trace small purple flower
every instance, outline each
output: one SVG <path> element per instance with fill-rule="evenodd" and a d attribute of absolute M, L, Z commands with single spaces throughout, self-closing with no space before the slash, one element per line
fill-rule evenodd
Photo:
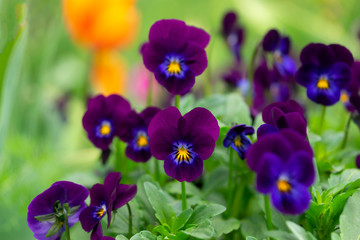
<path fill-rule="evenodd" d="M 203 161 L 209 158 L 214 150 L 216 141 L 219 134 L 219 127 L 216 119 L 211 112 L 204 108 L 196 108 L 182 116 L 178 109 L 174 107 L 169 107 L 156 115 L 151 122 L 148 129 L 150 140 L 150 150 L 154 157 L 160 160 L 165 160 L 164 167 L 166 174 L 181 182 L 184 181 L 190 182 L 195 180 L 202 174 L 203 168 Z"/>
<path fill-rule="evenodd" d="M 280 132 L 265 135 L 250 147 L 247 156 L 247 160 L 249 167 L 257 173 L 257 187 L 258 191 L 264 194 L 270 194 L 273 205 L 281 212 L 287 214 L 300 214 L 308 208 L 310 203 L 311 195 L 308 189 L 313 183 L 315 179 L 315 170 L 313 162 L 313 152 L 308 142 L 299 134 L 291 130 L 281 130 Z"/>
<path fill-rule="evenodd" d="M 345 108 L 351 113 L 355 111 L 355 107 L 351 104 L 350 99 L 352 95 L 357 95 L 359 90 L 360 80 L 360 63 L 359 61 L 355 61 L 352 66 L 351 68 L 352 72 L 352 75 L 351 80 L 349 84 L 346 88 L 341 91 L 340 101 L 344 104 Z"/>
<path fill-rule="evenodd" d="M 103 150 L 108 149 L 115 135 L 120 137 L 126 133 L 126 128 L 122 127 L 122 122 L 130 112 L 131 108 L 129 103 L 125 99 L 118 95 L 111 95 L 105 98 L 103 95 L 99 95 L 89 100 L 88 108 L 83 117 L 82 121 L 84 129 L 88 132 L 88 137 L 93 144 L 97 147 Z"/>
<path fill-rule="evenodd" d="M 229 73 L 227 73 L 223 75 L 223 79 L 230 87 L 234 88 L 238 88 L 244 96 L 246 96 L 249 90 L 249 82 L 245 75 L 241 73 L 241 72 L 234 68 L 232 68 Z"/>
<path fill-rule="evenodd" d="M 69 227 L 73 226 L 73 224 L 79 221 L 79 216 L 81 211 L 86 208 L 85 201 L 89 194 L 88 190 L 84 187 L 72 182 L 60 181 L 54 183 L 51 187 L 33 199 L 28 208 L 27 222 L 29 227 L 34 233 L 34 238 L 41 240 L 60 240 L 62 234 L 65 230 L 64 223 L 64 215 L 62 215 L 63 211 L 67 204 L 70 210 L 71 215 L 68 218 Z M 59 228 L 56 233 L 46 238 L 47 233 L 54 224 L 59 224 Z M 72 212 L 73 209 L 76 212 Z"/>
<path fill-rule="evenodd" d="M 273 54 L 274 58 L 274 62 L 277 69 L 282 76 L 292 75 L 295 73 L 296 69 L 296 65 L 293 59 L 289 56 L 290 46 L 290 39 L 286 36 L 281 36 L 277 30 L 273 29 L 272 28 L 265 36 L 262 43 L 263 49 L 266 52 L 270 52 Z"/>
<path fill-rule="evenodd" d="M 271 104 L 264 108 L 262 115 L 263 120 L 266 124 L 261 125 L 257 132 L 258 139 L 259 138 L 268 133 L 280 131 L 278 130 L 282 129 L 287 129 L 287 128 L 291 129 L 303 135 L 305 139 L 307 135 L 306 130 L 307 126 L 305 117 L 304 116 L 304 112 L 301 106 L 294 100 L 290 100 L 285 102 L 279 102 Z"/>
<path fill-rule="evenodd" d="M 342 89 L 345 89 L 351 80 L 351 67 L 354 61 L 353 57 L 350 51 L 344 47 L 336 44 L 326 45 L 318 43 L 311 43 L 304 48 L 301 53 L 300 58 L 302 65 L 296 74 L 296 81 L 303 86 L 307 88 L 307 96 L 314 102 L 324 105 L 332 105 L 339 101 Z"/>
<path fill-rule="evenodd" d="M 242 125 L 237 125 L 232 127 L 228 132 L 223 142 L 224 147 L 228 148 L 230 146 L 236 151 L 241 159 L 244 159 L 246 151 L 250 147 L 251 143 L 250 139 L 245 135 L 252 135 L 254 132 L 254 128 L 250 126 L 246 126 L 245 124 L 240 124 Z"/>
<path fill-rule="evenodd" d="M 149 33 L 149 42 L 144 44 L 141 49 L 144 64 L 149 71 L 153 72 L 157 81 L 171 93 L 177 95 L 184 95 L 190 91 L 195 82 L 195 77 L 201 74 L 207 68 L 207 57 L 204 49 L 209 43 L 210 37 L 206 32 L 198 28 L 186 25 L 183 21 L 171 19 L 169 20 L 160 20 L 153 24 Z"/>
<path fill-rule="evenodd" d="M 102 229 L 100 220 L 107 214 L 108 226 L 109 228 L 111 221 L 111 212 L 121 207 L 133 199 L 136 194 L 137 190 L 136 185 L 129 185 L 119 184 L 121 177 L 121 173 L 117 172 L 113 172 L 108 174 L 104 180 L 104 184 L 96 184 L 91 188 L 90 193 L 90 199 L 91 197 L 90 205 L 81 212 L 80 217 L 80 221 L 83 229 L 87 232 L 93 230 L 91 236 L 91 240 L 97 240 L 101 239 L 102 235 Z"/>
<path fill-rule="evenodd" d="M 238 62 L 240 61 L 240 49 L 242 45 L 244 37 L 244 29 L 238 24 L 237 19 L 238 18 L 236 13 L 232 12 L 228 12 L 224 17 L 223 19 L 222 26 L 222 34 L 226 41 L 228 46 L 231 50 L 235 57 Z"/>
<path fill-rule="evenodd" d="M 153 118 L 161 109 L 154 107 L 148 107 L 139 114 L 134 111 L 130 113 L 124 125 L 128 130 L 127 134 L 122 137 L 122 140 L 128 143 L 126 150 L 126 156 L 134 161 L 139 162 L 145 162 L 149 160 L 152 156 L 150 152 L 148 131 L 148 127 L 150 123 Z"/>

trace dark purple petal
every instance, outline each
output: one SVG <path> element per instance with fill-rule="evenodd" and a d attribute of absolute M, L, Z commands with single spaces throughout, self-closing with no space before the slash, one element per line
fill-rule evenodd
<path fill-rule="evenodd" d="M 276 60 L 275 64 L 279 72 L 282 76 L 289 76 L 293 75 L 296 71 L 296 65 L 295 61 L 289 56 L 285 55 L 281 57 L 281 62 L 277 62 Z"/>
<path fill-rule="evenodd" d="M 257 133 L 257 137 L 258 139 L 265 135 L 270 133 L 274 133 L 279 131 L 280 130 L 275 127 L 269 124 L 263 124 L 258 128 Z"/>
<path fill-rule="evenodd" d="M 190 129 L 193 131 L 200 129 L 209 134 L 216 141 L 218 138 L 220 129 L 217 120 L 211 112 L 204 108 L 198 107 L 185 114 L 184 117 L 190 126 Z"/>
<path fill-rule="evenodd" d="M 351 68 L 352 75 L 352 79 L 350 83 L 346 88 L 346 90 L 353 94 L 354 94 L 358 93 L 360 84 L 360 62 L 356 61 L 355 61 Z"/>
<path fill-rule="evenodd" d="M 280 39 L 280 36 L 278 31 L 274 29 L 273 29 L 269 31 L 264 37 L 262 44 L 264 51 L 268 51 L 271 52 L 275 50 L 276 50 L 276 48 Z"/>
<path fill-rule="evenodd" d="M 210 132 L 207 132 L 199 129 L 193 132 L 192 133 L 191 142 L 193 145 L 193 151 L 197 153 L 197 155 L 199 155 L 202 160 L 205 160 L 209 158 L 212 154 L 215 148 L 215 144 L 216 140 L 212 138 L 214 137 L 208 133 Z"/>
<path fill-rule="evenodd" d="M 337 85 L 337 87 L 342 89 L 344 88 L 350 83 L 351 79 L 351 69 L 345 64 L 341 62 L 338 62 L 334 64 L 333 65 L 328 72 L 327 76 L 328 76 L 330 85 L 332 83 L 333 83 Z"/>
<path fill-rule="evenodd" d="M 354 59 L 352 54 L 348 49 L 341 45 L 337 44 L 330 44 L 329 46 L 333 51 L 335 55 L 336 62 L 342 62 L 348 65 L 348 67 L 351 67 L 354 62 Z"/>
<path fill-rule="evenodd" d="M 295 76 L 296 81 L 301 85 L 307 88 L 310 85 L 316 84 L 320 76 L 320 74 L 319 70 L 317 66 L 313 64 L 305 64 L 301 66 L 296 73 Z"/>
<path fill-rule="evenodd" d="M 176 128 L 169 126 L 164 125 L 164 127 L 160 129 L 159 129 L 154 133 L 152 134 L 150 138 L 149 145 L 151 153 L 156 159 L 161 160 L 165 160 L 169 154 L 173 152 L 173 144 L 176 140 L 180 139 L 180 136 Z"/>
<path fill-rule="evenodd" d="M 83 210 L 80 215 L 80 220 L 82 227 L 86 232 L 90 232 L 100 221 L 101 219 L 96 218 L 96 213 L 98 209 L 98 207 L 94 206 L 90 206 L 92 207 L 88 207 Z"/>
<path fill-rule="evenodd" d="M 355 95 L 351 95 L 350 98 L 350 102 L 354 107 L 357 111 L 359 114 L 360 112 L 360 96 L 357 94 L 353 94 Z"/>
<path fill-rule="evenodd" d="M 90 206 L 102 206 L 100 205 L 105 204 L 107 205 L 110 203 L 111 199 L 107 194 L 105 186 L 101 184 L 96 184 L 91 188 L 90 193 L 90 197 L 91 201 L 90 202 Z"/>
<path fill-rule="evenodd" d="M 300 134 L 291 129 L 282 129 L 279 133 L 285 138 L 286 138 L 289 143 L 291 144 L 293 151 L 293 152 L 300 151 L 304 151 L 308 153 L 309 155 L 313 156 L 313 151 L 308 141 Z"/>
<path fill-rule="evenodd" d="M 288 193 L 282 193 L 278 191 L 277 187 L 274 187 L 271 194 L 271 199 L 274 206 L 281 212 L 287 214 L 300 214 L 304 212 L 309 206 L 310 205 L 311 195 L 309 192 L 308 188 L 301 184 L 297 183 L 291 183 L 292 187 L 291 191 Z"/>
<path fill-rule="evenodd" d="M 360 155 L 357 155 L 355 162 L 357 168 L 360 168 Z"/>
<path fill-rule="evenodd" d="M 185 181 L 190 182 L 191 182 L 195 180 L 202 174 L 203 170 L 203 160 L 197 155 L 196 154 L 193 158 L 193 162 L 189 163 L 185 161 L 182 161 L 179 163 L 169 155 L 165 160 L 164 163 L 164 168 L 167 175 L 181 182 Z"/>
<path fill-rule="evenodd" d="M 308 153 L 303 151 L 301 151 L 294 153 L 291 157 L 291 158 L 287 164 L 287 173 L 289 174 L 289 178 L 307 187 L 311 186 L 314 182 L 315 178 L 315 173 L 314 164 L 312 159 L 312 155 Z"/>
<path fill-rule="evenodd" d="M 270 193 L 272 189 L 276 186 L 277 180 L 279 177 L 281 173 L 284 163 L 278 156 L 274 154 L 269 152 L 262 155 L 261 160 L 260 159 L 261 164 L 257 173 L 257 181 L 256 186 L 258 191 L 264 194 Z"/>
<path fill-rule="evenodd" d="M 224 16 L 223 21 L 222 28 L 222 32 L 224 36 L 228 36 L 232 31 L 236 25 L 237 16 L 235 12 L 229 12 Z"/>
<path fill-rule="evenodd" d="M 122 175 L 120 172 L 111 172 L 110 174 L 109 172 L 105 178 L 104 183 L 105 190 L 108 197 L 113 200 L 116 196 L 116 189 L 120 181 L 121 181 Z"/>
<path fill-rule="evenodd" d="M 190 41 L 198 44 L 203 48 L 205 48 L 208 44 L 210 40 L 210 36 L 208 33 L 201 29 L 196 27 L 190 26 L 188 27 L 189 31 L 189 39 Z"/>
<path fill-rule="evenodd" d="M 185 60 L 185 64 L 191 69 L 195 76 L 197 76 L 203 73 L 203 72 L 207 67 L 208 63 L 206 53 L 204 49 L 200 45 L 192 43 L 188 43 L 186 48 L 185 49 L 182 53 L 184 56 Z"/>
<path fill-rule="evenodd" d="M 89 194 L 89 191 L 84 187 L 75 183 L 66 181 L 61 181 L 54 183 L 52 186 L 60 185 L 64 190 L 65 194 L 65 199 L 63 203 L 65 202 L 69 204 L 69 207 L 81 206 L 84 205 L 84 202 L 87 198 Z"/>
<path fill-rule="evenodd" d="M 142 50 L 143 62 L 145 66 L 149 71 L 154 72 L 159 65 L 163 63 L 165 58 L 166 52 L 162 53 L 162 54 L 152 48 L 152 47 L 149 43 L 145 43 L 147 44 L 144 44 Z"/>
<path fill-rule="evenodd" d="M 184 95 L 189 92 L 195 83 L 195 76 L 194 72 L 190 69 L 189 69 L 185 72 L 183 77 L 179 78 L 178 77 L 174 75 L 168 77 L 165 72 L 164 73 L 160 66 L 154 72 L 156 80 L 169 92 L 172 94 L 177 95 Z"/>
<path fill-rule="evenodd" d="M 330 83 L 330 88 L 328 89 L 319 89 L 317 86 L 317 82 L 313 82 L 315 83 L 309 85 L 307 88 L 307 94 L 308 98 L 317 103 L 327 106 L 332 105 L 339 101 L 341 92 L 339 88 L 334 84 L 332 86 Z"/>
<path fill-rule="evenodd" d="M 158 130 L 160 128 L 170 126 L 176 128 L 177 128 L 178 122 L 178 121 L 181 117 L 181 113 L 179 111 L 176 107 L 170 107 L 168 108 L 163 110 L 158 113 L 152 120 L 149 125 L 148 130 L 148 134 L 151 140 L 152 135 L 156 132 L 154 131 Z"/>
<path fill-rule="evenodd" d="M 91 240 L 101 240 L 102 236 L 103 238 L 102 226 L 100 221 L 99 224 L 95 225 L 94 229 L 91 234 L 90 239 Z"/>
<path fill-rule="evenodd" d="M 305 120 L 304 114 L 304 110 L 302 108 L 297 102 L 293 100 L 289 100 L 289 101 L 273 103 L 265 107 L 262 113 L 263 122 L 271 124 L 274 123 L 273 118 L 272 120 L 273 115 L 272 110 L 273 108 L 277 108 L 281 110 L 282 112 L 287 113 L 296 112 L 300 114 L 304 119 Z"/>
<path fill-rule="evenodd" d="M 137 192 L 137 186 L 135 185 L 130 185 L 120 184 L 117 186 L 116 195 L 116 199 L 113 204 L 113 210 L 115 210 L 121 207 L 126 204 L 134 198 Z"/>
<path fill-rule="evenodd" d="M 307 126 L 305 121 L 302 116 L 298 113 L 296 112 L 292 112 L 294 113 L 289 113 L 285 114 L 277 120 L 276 125 L 279 130 L 282 129 L 288 128 L 293 130 L 299 133 L 306 138 L 307 134 L 306 132 L 307 130 Z"/>
<path fill-rule="evenodd" d="M 313 64 L 319 66 L 329 67 L 330 66 L 336 61 L 336 57 L 334 51 L 329 47 L 323 44 L 319 43 L 311 43 L 306 46 L 302 51 L 300 55 L 300 59 L 303 64 Z"/>
<path fill-rule="evenodd" d="M 150 106 L 150 107 L 145 108 L 140 114 L 141 118 L 143 119 L 146 126 L 148 126 L 151 121 L 157 113 L 161 111 L 161 109 L 157 107 Z"/>
<path fill-rule="evenodd" d="M 281 37 L 280 41 L 279 42 L 278 48 L 283 55 L 288 55 L 290 50 L 290 41 L 289 37 Z"/>
<path fill-rule="evenodd" d="M 148 148 L 142 149 L 138 149 L 134 147 L 134 144 L 130 143 L 129 143 L 126 148 L 126 156 L 130 159 L 136 162 L 147 162 L 151 157 L 150 149 Z"/>

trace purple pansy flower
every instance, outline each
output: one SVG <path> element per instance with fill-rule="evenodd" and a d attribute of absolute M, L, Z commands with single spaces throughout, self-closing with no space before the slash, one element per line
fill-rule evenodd
<path fill-rule="evenodd" d="M 281 36 L 277 30 L 271 29 L 265 36 L 262 43 L 263 49 L 266 52 L 271 52 L 274 57 L 274 62 L 277 69 L 282 76 L 286 76 L 295 74 L 296 69 L 296 65 L 293 59 L 289 56 L 290 46 L 290 39 L 286 36 Z"/>
<path fill-rule="evenodd" d="M 233 126 L 228 132 L 223 142 L 224 147 L 226 147 L 226 148 L 230 146 L 236 151 L 241 159 L 244 159 L 246 151 L 250 147 L 251 143 L 250 139 L 245 135 L 252 135 L 254 132 L 254 128 L 250 126 L 246 126 L 245 124 L 241 124 L 239 125 Z"/>
<path fill-rule="evenodd" d="M 242 45 L 244 37 L 244 29 L 238 24 L 237 19 L 238 18 L 236 13 L 232 12 L 228 12 L 224 17 L 223 19 L 222 26 L 222 34 L 226 41 L 228 46 L 229 47 L 236 58 L 237 61 L 240 61 L 240 49 Z"/>
<path fill-rule="evenodd" d="M 314 102 L 324 105 L 332 105 L 339 101 L 341 93 L 341 90 L 347 87 L 351 80 L 351 67 L 354 61 L 353 57 L 350 51 L 344 47 L 336 44 L 326 45 L 318 43 L 311 43 L 304 48 L 301 53 L 300 58 L 302 65 L 296 74 L 296 81 L 303 86 L 307 88 L 307 96 Z"/>
<path fill-rule="evenodd" d="M 308 142 L 299 134 L 291 130 L 282 130 L 278 132 L 265 135 L 252 145 L 247 153 L 247 160 L 249 167 L 257 173 L 257 187 L 258 191 L 264 194 L 270 194 L 273 205 L 281 212 L 287 214 L 300 214 L 308 208 L 311 200 L 311 195 L 308 189 L 313 183 L 315 179 L 315 170 L 313 162 L 313 152 Z"/>
<path fill-rule="evenodd" d="M 191 26 L 187 26 L 183 21 L 172 19 L 168 20 L 160 20 L 153 24 L 149 33 L 149 42 L 143 45 L 141 51 L 144 64 L 149 71 L 153 72 L 157 81 L 171 93 L 177 95 L 183 95 L 190 91 L 195 82 L 195 77 L 201 74 L 207 68 L 207 57 L 204 49 L 209 43 L 210 37 L 206 32 L 201 29 Z"/>
<path fill-rule="evenodd" d="M 249 82 L 245 75 L 243 74 L 238 70 L 234 68 L 233 68 L 228 71 L 230 72 L 223 75 L 223 79 L 230 87 L 234 88 L 238 88 L 244 96 L 246 96 L 249 90 Z"/>
<path fill-rule="evenodd" d="M 126 150 L 126 156 L 134 161 L 139 162 L 145 162 L 149 160 L 152 156 L 150 152 L 148 131 L 148 127 L 150 123 L 153 118 L 161 109 L 154 107 L 148 107 L 139 114 L 134 111 L 131 112 L 128 117 L 124 126 L 128 129 L 127 134 L 122 137 L 122 140 L 128 143 Z"/>
<path fill-rule="evenodd" d="M 121 177 L 121 173 L 117 172 L 113 172 L 108 174 L 104 180 L 104 184 L 96 184 L 91 188 L 90 193 L 90 199 L 91 197 L 90 205 L 81 212 L 80 217 L 81 224 L 83 229 L 87 232 L 93 230 L 91 236 L 91 240 L 97 240 L 101 239 L 102 235 L 102 229 L 100 220 L 107 214 L 108 226 L 109 228 L 111 221 L 111 212 L 121 207 L 133 199 L 136 194 L 137 190 L 136 185 L 131 185 L 119 184 Z"/>
<path fill-rule="evenodd" d="M 126 128 L 122 127 L 122 123 L 131 110 L 130 104 L 125 99 L 118 95 L 111 95 L 107 97 L 100 95 L 95 97 L 90 99 L 88 104 L 88 108 L 83 117 L 82 121 L 84 129 L 88 132 L 88 137 L 93 144 L 97 147 L 103 150 L 108 149 L 115 135 L 120 137 L 126 133 Z"/>
<path fill-rule="evenodd" d="M 279 102 L 271 104 L 264 108 L 262 115 L 263 120 L 265 123 L 258 128 L 257 133 L 258 138 L 268 133 L 276 132 L 282 129 L 290 128 L 304 136 L 305 139 L 307 135 L 306 130 L 307 126 L 305 117 L 304 116 L 304 112 L 301 106 L 294 100 L 290 100 L 285 102 Z"/>
<path fill-rule="evenodd" d="M 178 109 L 174 107 L 169 107 L 156 115 L 151 122 L 148 129 L 150 140 L 150 150 L 154 157 L 160 160 L 165 160 L 164 167 L 166 174 L 181 182 L 184 181 L 190 182 L 195 180 L 202 174 L 203 168 L 203 161 L 209 158 L 214 150 L 216 141 L 219 134 L 219 126 L 217 121 L 210 111 L 204 108 L 196 108 L 182 116 Z"/>
<path fill-rule="evenodd" d="M 340 101 L 341 101 L 349 112 L 354 112 L 355 110 L 354 106 L 352 105 L 350 101 L 350 97 L 353 95 L 358 95 L 360 82 L 360 63 L 359 61 L 355 61 L 352 66 L 351 68 L 352 72 L 352 75 L 351 80 L 348 86 L 341 91 Z"/>
<path fill-rule="evenodd" d="M 60 216 L 67 203 L 70 210 L 74 208 L 75 212 L 70 212 L 71 214 L 68 218 L 69 227 L 73 226 L 73 224 L 79 221 L 79 216 L 81 211 L 86 208 L 85 201 L 89 194 L 88 190 L 84 187 L 75 183 L 66 181 L 60 181 L 54 183 L 51 187 L 33 199 L 28 208 L 27 222 L 29 227 L 34 233 L 34 238 L 41 240 L 59 240 L 62 234 L 65 230 L 64 223 L 64 216 Z M 56 233 L 46 238 L 46 236 L 51 227 L 58 222 L 59 228 Z M 43 217 L 47 215 L 47 219 Z"/>

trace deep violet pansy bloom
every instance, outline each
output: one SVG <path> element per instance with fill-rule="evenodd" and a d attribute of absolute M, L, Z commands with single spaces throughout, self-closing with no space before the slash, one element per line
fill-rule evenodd
<path fill-rule="evenodd" d="M 144 65 L 149 71 L 153 72 L 157 81 L 171 93 L 175 95 L 184 95 L 190 91 L 195 82 L 195 77 L 201 74 L 207 68 L 207 58 L 205 48 L 209 44 L 210 36 L 204 30 L 191 26 L 186 25 L 183 21 L 172 19 L 168 20 L 161 20 L 154 23 L 150 29 L 149 36 L 149 42 L 144 44 L 141 49 Z"/>
<path fill-rule="evenodd" d="M 119 184 L 121 177 L 121 173 L 117 172 L 112 172 L 107 175 L 104 181 L 104 184 L 96 184 L 91 188 L 90 193 L 90 205 L 81 212 L 80 217 L 80 221 L 83 229 L 87 232 L 93 230 L 91 234 L 91 240 L 97 240 L 101 239 L 102 235 L 101 219 L 107 214 L 108 226 L 109 228 L 111 221 L 111 215 L 112 211 L 117 209 L 121 207 L 133 199 L 137 192 L 137 188 L 136 185 L 131 185 Z"/>
<path fill-rule="evenodd" d="M 285 129 L 289 128 L 299 133 L 306 138 L 307 134 L 306 132 L 307 128 L 306 120 L 304 116 L 304 112 L 302 108 L 295 100 L 289 100 L 285 102 L 278 102 L 271 104 L 264 108 L 262 114 L 262 118 L 265 123 L 258 128 L 257 133 L 257 137 L 259 138 L 264 135 L 268 133 L 275 132 L 279 131 L 281 129 Z"/>
<path fill-rule="evenodd" d="M 244 37 L 244 29 L 239 25 L 237 21 L 238 17 L 236 13 L 234 12 L 227 12 L 223 19 L 222 26 L 222 34 L 226 41 L 228 46 L 229 47 L 236 58 L 237 61 L 240 61 L 241 57 L 240 56 L 240 50 L 243 43 Z"/>
<path fill-rule="evenodd" d="M 224 147 L 228 148 L 230 146 L 236 151 L 241 159 L 244 159 L 246 151 L 250 147 L 251 143 L 250 139 L 246 136 L 248 135 L 252 135 L 254 132 L 254 128 L 250 126 L 246 126 L 245 124 L 241 124 L 239 125 L 233 126 L 228 132 L 225 137 L 223 143 Z"/>
<path fill-rule="evenodd" d="M 88 105 L 87 111 L 85 113 L 82 120 L 83 126 L 86 131 L 91 142 L 97 147 L 103 150 L 108 149 L 115 135 L 116 136 L 122 137 L 126 132 L 126 128 L 124 128 L 122 123 L 131 110 L 130 104 L 125 99 L 118 95 L 111 95 L 107 97 L 99 95 L 95 97 L 90 99 Z"/>
<path fill-rule="evenodd" d="M 311 195 L 308 188 L 312 185 L 315 179 L 315 170 L 313 162 L 313 152 L 308 142 L 301 135 L 294 131 L 286 129 L 278 132 L 265 135 L 252 145 L 247 153 L 247 162 L 250 168 L 256 172 L 257 176 L 257 190 L 264 194 L 270 194 L 273 205 L 281 212 L 287 214 L 300 214 L 308 208 L 311 200 Z"/>
<path fill-rule="evenodd" d="M 289 37 L 285 36 L 281 36 L 277 30 L 272 29 L 265 35 L 262 44 L 263 50 L 266 52 L 271 52 L 274 58 L 274 63 L 277 69 L 282 76 L 291 75 L 295 73 L 296 69 L 296 65 L 294 60 L 289 56 L 290 46 L 291 43 Z"/>
<path fill-rule="evenodd" d="M 27 222 L 29 227 L 34 233 L 34 238 L 41 240 L 60 240 L 62 234 L 65 230 L 64 224 L 64 220 L 60 217 L 62 211 L 66 204 L 68 204 L 69 208 L 77 211 L 68 217 L 69 227 L 73 226 L 73 224 L 79 221 L 79 216 L 81 211 L 87 207 L 85 201 L 89 194 L 88 190 L 84 187 L 75 183 L 66 181 L 59 181 L 54 183 L 51 187 L 33 199 L 28 208 Z M 49 237 L 45 237 L 50 229 L 56 221 L 56 219 L 61 226 L 55 234 Z M 39 221 L 37 218 L 41 216 L 46 216 L 46 215 L 50 217 L 46 220 Z M 55 214 L 60 215 L 56 218 Z M 54 217 L 49 216 L 54 214 Z"/>
<path fill-rule="evenodd" d="M 234 88 L 238 88 L 244 96 L 246 96 L 249 90 L 250 85 L 248 80 L 244 74 L 238 70 L 234 68 L 231 68 L 229 72 L 223 75 L 223 79 L 230 87 Z"/>
<path fill-rule="evenodd" d="M 311 43 L 304 48 L 301 53 L 300 58 L 302 65 L 296 73 L 296 81 L 301 85 L 307 88 L 307 95 L 312 101 L 326 106 L 328 105 L 332 105 L 339 101 L 341 93 L 341 90 L 347 87 L 351 80 L 351 67 L 354 61 L 352 54 L 347 48 L 336 44 L 326 45 L 319 43 Z"/>
<path fill-rule="evenodd" d="M 351 96 L 356 95 L 358 95 L 360 84 L 360 63 L 359 61 L 355 61 L 352 66 L 351 68 L 352 74 L 351 80 L 348 86 L 341 91 L 340 101 L 344 104 L 345 108 L 351 113 L 355 111 L 355 107 L 351 104 L 350 100 Z"/>
<path fill-rule="evenodd" d="M 189 112 L 183 116 L 176 107 L 169 107 L 156 115 L 151 122 L 148 129 L 150 140 L 150 149 L 153 156 L 159 160 L 164 160 L 164 168 L 167 175 L 174 178 L 180 182 L 185 181 L 190 182 L 195 180 L 202 174 L 203 168 L 203 161 L 209 158 L 213 152 L 215 147 L 215 143 L 218 138 L 219 132 L 219 126 L 217 121 L 210 111 L 204 108 L 196 108 Z"/>
<path fill-rule="evenodd" d="M 124 125 L 128 130 L 126 134 L 120 139 L 128 143 L 126 150 L 126 156 L 132 160 L 138 162 L 145 162 L 149 160 L 152 156 L 150 150 L 149 144 L 148 127 L 150 123 L 153 118 L 161 109 L 154 107 L 148 107 L 138 114 L 134 110 L 128 116 Z"/>

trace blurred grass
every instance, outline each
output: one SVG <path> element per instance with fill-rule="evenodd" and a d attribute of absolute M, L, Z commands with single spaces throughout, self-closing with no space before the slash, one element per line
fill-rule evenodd
<path fill-rule="evenodd" d="M 87 94 L 89 87 L 88 75 L 91 61 L 89 51 L 73 43 L 68 34 L 63 23 L 61 9 L 61 1 L 27 0 L 22 11 L 20 5 L 23 1 L 18 0 L 6 0 L 0 2 L 0 98 L 0 223 L 0 239 L 33 239 L 32 234 L 26 223 L 27 206 L 34 197 L 46 189 L 55 181 L 67 179 L 89 186 L 99 180 L 92 172 L 99 167 L 97 159 L 98 152 L 87 139 L 81 124 L 81 119 L 85 109 Z M 138 52 L 139 46 L 147 40 L 149 27 L 157 20 L 164 18 L 175 18 L 184 20 L 189 24 L 195 25 L 203 28 L 211 34 L 209 69 L 217 88 L 222 86 L 219 77 L 221 73 L 231 62 L 231 57 L 220 35 L 221 18 L 226 11 L 233 10 L 239 12 L 241 24 L 246 28 L 246 39 L 243 51 L 245 63 L 249 60 L 253 49 L 268 29 L 275 27 L 292 37 L 295 52 L 299 52 L 303 46 L 310 42 L 339 43 L 346 46 L 359 58 L 359 42 L 356 36 L 360 23 L 358 12 L 360 5 L 359 0 L 296 0 L 292 1 L 280 0 L 221 0 L 178 0 L 174 1 L 158 0 L 138 0 L 138 7 L 142 17 L 142 23 L 137 40 L 129 48 L 120 52 L 127 60 L 130 67 L 143 62 Z M 346 111 L 338 104 L 328 110 L 326 128 L 342 131 L 347 118 Z M 66 94 L 71 97 L 66 110 L 67 122 L 63 121 L 57 107 L 58 100 Z M 318 126 L 319 107 L 308 101 L 311 128 Z M 359 131 L 352 123 L 348 145 L 353 148 L 359 145 Z M 88 238 L 77 225 L 75 235 L 79 240 Z M 23 26 L 20 34 L 19 22 Z M 137 99 L 131 99 L 135 104 Z"/>

